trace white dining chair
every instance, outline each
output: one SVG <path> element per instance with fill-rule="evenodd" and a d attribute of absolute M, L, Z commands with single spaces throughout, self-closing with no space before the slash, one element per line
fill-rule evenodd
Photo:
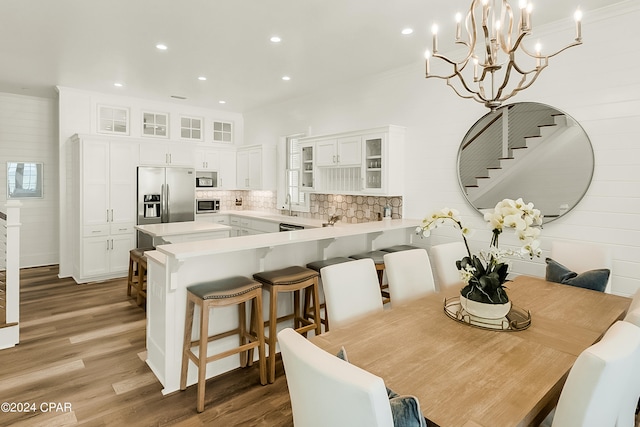
<path fill-rule="evenodd" d="M 368 258 L 333 265 L 322 268 L 320 272 L 324 290 L 326 310 L 330 328 L 338 327 L 368 314 L 383 311 L 383 304 L 380 294 L 380 289 L 378 278 L 373 260 Z"/>
<path fill-rule="evenodd" d="M 565 241 L 552 241 L 550 257 L 554 260 L 571 270 L 579 274 L 591 270 L 603 268 L 608 268 L 611 272 L 604 293 L 611 293 L 612 271 L 611 257 L 609 249 L 605 246 L 581 242 L 577 243 Z"/>
<path fill-rule="evenodd" d="M 456 261 L 460 260 L 468 255 L 466 248 L 463 242 L 454 242 L 432 246 L 430 250 L 430 256 L 432 263 L 434 274 L 436 289 L 441 291 L 450 286 L 463 284 L 460 278 L 459 271 L 456 266 Z"/>
<path fill-rule="evenodd" d="M 387 391 L 383 379 L 322 350 L 288 327 L 277 333 L 292 407 L 293 422 L 295 427 L 363 426 L 393 427 L 394 423 Z"/>
<path fill-rule="evenodd" d="M 618 321 L 612 325 L 601 340 L 583 351 L 579 356 L 571 369 L 564 385 L 550 425 L 554 427 L 592 427 L 615 426 L 626 397 L 633 393 L 634 388 L 632 372 L 640 361 L 640 328 L 628 322 Z M 542 425 L 548 425 L 549 418 Z"/>
<path fill-rule="evenodd" d="M 635 415 L 640 399 L 640 365 L 636 365 L 633 375 L 634 377 L 633 383 L 635 387 L 632 393 L 625 397 L 618 419 L 616 426 L 618 427 L 631 426 L 635 425 Z M 624 321 L 628 322 L 640 327 L 640 289 L 634 295 L 631 303 L 626 315 L 625 316 Z"/>
<path fill-rule="evenodd" d="M 429 258 L 426 249 L 414 249 L 385 254 L 384 256 L 384 263 L 388 281 L 390 297 L 392 306 L 410 301 L 433 292 L 435 292 L 435 287 L 433 275 Z"/>

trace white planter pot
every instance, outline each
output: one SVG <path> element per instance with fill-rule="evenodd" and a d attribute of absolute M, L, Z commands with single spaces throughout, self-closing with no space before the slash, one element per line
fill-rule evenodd
<path fill-rule="evenodd" d="M 488 304 L 466 299 L 466 298 L 460 295 L 460 303 L 462 308 L 468 313 L 474 316 L 486 319 L 501 319 L 507 315 L 511 308 L 511 300 L 503 304 Z"/>

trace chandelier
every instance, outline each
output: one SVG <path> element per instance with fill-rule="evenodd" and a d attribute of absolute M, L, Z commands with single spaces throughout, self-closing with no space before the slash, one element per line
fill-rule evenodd
<path fill-rule="evenodd" d="M 462 60 L 456 61 L 438 52 L 438 27 L 434 24 L 432 28 L 433 38 L 432 51 L 426 50 L 426 78 L 443 78 L 458 96 L 482 103 L 491 110 L 495 110 L 506 100 L 533 84 L 543 69 L 547 67 L 549 59 L 569 48 L 582 44 L 581 25 L 582 14 L 580 10 L 575 11 L 576 36 L 573 42 L 551 54 L 543 54 L 541 45 L 537 43 L 531 51 L 522 41 L 532 32 L 531 17 L 532 5 L 525 0 L 519 2 L 519 22 L 515 29 L 514 11 L 507 0 L 472 0 L 471 6 L 464 22 L 467 37 L 462 37 L 462 16 L 459 12 L 456 16 L 456 26 L 455 43 L 466 47 L 466 55 Z M 444 60 L 445 73 L 432 73 L 430 69 L 432 57 Z M 445 71 L 451 66 L 451 74 Z"/>

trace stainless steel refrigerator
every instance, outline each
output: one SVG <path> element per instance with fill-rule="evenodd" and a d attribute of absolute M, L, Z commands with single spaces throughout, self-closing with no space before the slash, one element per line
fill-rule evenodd
<path fill-rule="evenodd" d="M 137 224 L 142 225 L 174 222 L 193 221 L 195 217 L 195 169 L 186 168 L 138 167 L 137 174 Z M 137 247 L 152 247 L 151 237 L 139 231 Z"/>

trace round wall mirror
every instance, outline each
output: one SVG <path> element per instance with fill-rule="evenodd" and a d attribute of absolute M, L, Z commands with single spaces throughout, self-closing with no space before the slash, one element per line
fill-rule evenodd
<path fill-rule="evenodd" d="M 537 103 L 526 102 L 507 105 L 487 114 L 478 120 L 465 135 L 458 153 L 458 174 L 460 186 L 470 204 L 480 212 L 492 208 L 504 198 L 521 198 L 526 202 L 532 202 L 544 216 L 544 222 L 549 222 L 562 216 L 575 207 L 585 194 L 591 182 L 594 166 L 594 154 L 589 138 L 580 124 L 567 114 L 552 107 Z"/>

